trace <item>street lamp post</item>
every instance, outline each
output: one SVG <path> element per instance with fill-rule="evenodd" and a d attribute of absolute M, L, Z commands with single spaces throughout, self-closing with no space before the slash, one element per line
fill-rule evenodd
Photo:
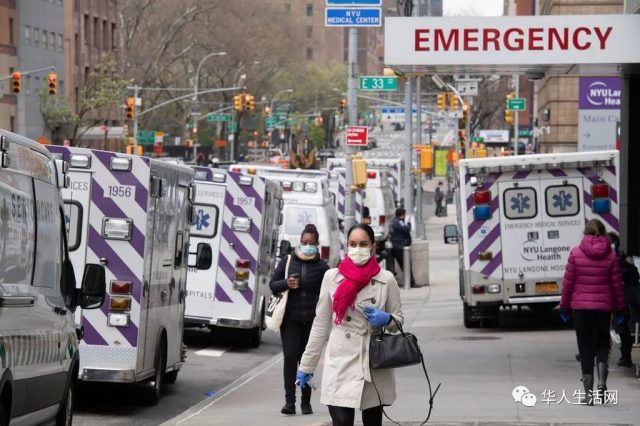
<path fill-rule="evenodd" d="M 223 56 L 227 53 L 223 51 L 221 52 L 214 52 L 207 55 L 203 58 L 198 65 L 194 81 L 193 98 L 193 108 L 192 113 L 193 123 L 192 128 L 193 142 L 193 161 L 195 162 L 197 153 L 197 149 L 198 145 L 197 140 L 197 134 L 198 130 L 197 126 L 197 122 L 199 114 L 198 94 L 199 84 L 199 76 L 200 70 L 204 62 L 209 58 L 215 56 Z"/>

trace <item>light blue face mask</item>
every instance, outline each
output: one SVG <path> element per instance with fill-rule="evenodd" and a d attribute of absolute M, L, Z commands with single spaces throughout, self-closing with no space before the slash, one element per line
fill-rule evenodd
<path fill-rule="evenodd" d="M 314 245 L 301 245 L 300 248 L 302 252 L 305 256 L 313 256 L 317 254 L 318 252 L 318 247 Z"/>

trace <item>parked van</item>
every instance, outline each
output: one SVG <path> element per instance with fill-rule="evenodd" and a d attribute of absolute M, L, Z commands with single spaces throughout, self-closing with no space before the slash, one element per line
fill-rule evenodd
<path fill-rule="evenodd" d="M 274 270 L 278 243 L 278 228 L 282 223 L 282 193 L 280 185 L 257 176 L 251 176 L 203 167 L 195 167 L 195 180 L 194 219 L 191 226 L 190 247 L 207 245 L 214 254 L 211 266 L 203 271 L 190 267 L 187 277 L 187 293 L 185 319 L 186 325 L 193 325 L 237 330 L 244 342 L 251 347 L 259 347 L 261 340 L 265 307 L 270 293 L 268 283 Z"/>
<path fill-rule="evenodd" d="M 386 168 L 367 168 L 367 174 L 368 180 L 363 196 L 364 211 L 363 215 L 363 219 L 366 223 L 368 218 L 369 225 L 373 228 L 376 241 L 380 247 L 389 237 L 389 224 L 395 213 L 395 205 L 392 190 L 388 180 L 388 176 Z"/>
<path fill-rule="evenodd" d="M 99 308 L 103 303 L 105 291 L 105 268 L 97 263 L 79 265 L 81 285 L 77 290 L 74 268 L 68 256 L 63 207 L 59 189 L 68 183 L 64 161 L 54 161 L 48 151 L 36 142 L 0 129 L 0 424 L 38 424 L 55 420 L 57 424 L 71 425 L 76 383 L 80 366 L 78 343 L 83 331 L 75 326 L 73 314 L 77 307 L 87 310 Z"/>
<path fill-rule="evenodd" d="M 186 293 L 187 251 L 192 214 L 193 179 L 194 171 L 189 167 L 168 163 L 145 157 L 83 148 L 70 148 L 50 145 L 47 149 L 70 163 L 69 176 L 72 184 L 62 192 L 69 231 L 70 258 L 74 266 L 92 262 L 104 264 L 109 285 L 106 307 L 101 310 L 76 312 L 76 320 L 85 328 L 85 339 L 80 348 L 81 357 L 79 378 L 85 381 L 123 383 L 147 382 L 146 403 L 155 404 L 159 399 L 162 385 L 174 383 L 185 360 L 183 344 L 183 322 Z"/>

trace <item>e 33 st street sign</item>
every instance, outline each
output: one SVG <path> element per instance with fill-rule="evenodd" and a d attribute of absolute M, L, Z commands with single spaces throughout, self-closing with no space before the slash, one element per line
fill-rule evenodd
<path fill-rule="evenodd" d="M 391 77 L 369 76 L 360 76 L 360 90 L 373 91 L 394 91 L 398 89 L 397 77 Z"/>

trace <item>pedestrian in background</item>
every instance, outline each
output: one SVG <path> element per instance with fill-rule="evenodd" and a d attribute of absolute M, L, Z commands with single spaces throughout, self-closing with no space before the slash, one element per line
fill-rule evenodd
<path fill-rule="evenodd" d="M 439 217 L 444 215 L 444 204 L 443 206 L 444 197 L 443 182 L 439 181 L 435 191 L 435 197 L 436 209 L 435 214 L 438 218 Z"/>
<path fill-rule="evenodd" d="M 623 285 L 623 293 L 627 309 L 629 315 L 624 317 L 624 321 L 619 324 L 615 324 L 615 331 L 619 334 L 621 342 L 620 346 L 621 356 L 617 363 L 618 366 L 632 366 L 631 353 L 633 342 L 633 337 L 630 330 L 630 326 L 638 322 L 640 310 L 640 276 L 638 270 L 634 264 L 627 260 L 627 255 L 620 251 L 620 243 L 618 235 L 610 231 L 607 236 L 613 245 L 614 250 L 618 256 Z"/>
<path fill-rule="evenodd" d="M 392 255 L 396 262 L 397 261 L 404 274 L 404 251 L 404 247 L 411 246 L 412 241 L 411 236 L 411 225 L 406 218 L 406 210 L 403 208 L 398 208 L 395 212 L 395 217 L 390 222 L 390 238 L 392 245 Z M 411 287 L 416 287 L 416 283 L 414 277 L 411 262 L 410 265 L 410 282 Z"/>
<path fill-rule="evenodd" d="M 329 268 L 326 262 L 320 258 L 318 247 L 319 241 L 319 234 L 315 225 L 307 224 L 302 232 L 299 245 L 291 256 L 287 272 L 289 276 L 285 276 L 286 264 L 289 257 L 283 257 L 280 261 L 269 284 L 271 291 L 277 294 L 289 289 L 285 312 L 280 330 L 284 359 L 283 371 L 285 394 L 285 404 L 281 410 L 281 414 L 295 414 L 296 390 L 295 382 L 298 365 L 307 343 L 315 315 L 315 311 L 324 274 Z M 302 388 L 301 407 L 302 414 L 313 414 L 310 402 L 312 388 L 307 386 Z"/>
<path fill-rule="evenodd" d="M 582 372 L 582 379 L 585 391 L 584 403 L 593 405 L 594 357 L 597 361 L 598 379 L 598 391 L 600 398 L 604 398 L 608 373 L 608 359 L 610 347 L 610 328 L 612 311 L 616 313 L 616 322 L 620 321 L 620 315 L 625 310 L 620 270 L 617 255 L 612 249 L 603 223 L 597 219 L 591 219 L 586 224 L 581 244 L 571 250 L 565 270 L 562 295 L 560 305 L 562 320 L 568 323 L 571 309 L 573 314 L 573 322 L 576 333 Z"/>
<path fill-rule="evenodd" d="M 297 376 L 299 385 L 305 386 L 312 377 L 326 344 L 321 387 L 321 402 L 329 406 L 329 410 L 334 426 L 350 426 L 354 424 L 356 409 L 361 409 L 363 426 L 380 426 L 382 422 L 382 406 L 392 404 L 396 397 L 394 373 L 392 369 L 369 369 L 369 346 L 372 332 L 379 332 L 382 326 L 392 332 L 397 330 L 394 320 L 402 324 L 403 320 L 399 288 L 392 274 L 388 271 L 381 269 L 375 258 L 374 232 L 370 226 L 358 223 L 348 231 L 348 253 L 337 268 L 331 269 L 325 274 L 312 330 Z"/>

